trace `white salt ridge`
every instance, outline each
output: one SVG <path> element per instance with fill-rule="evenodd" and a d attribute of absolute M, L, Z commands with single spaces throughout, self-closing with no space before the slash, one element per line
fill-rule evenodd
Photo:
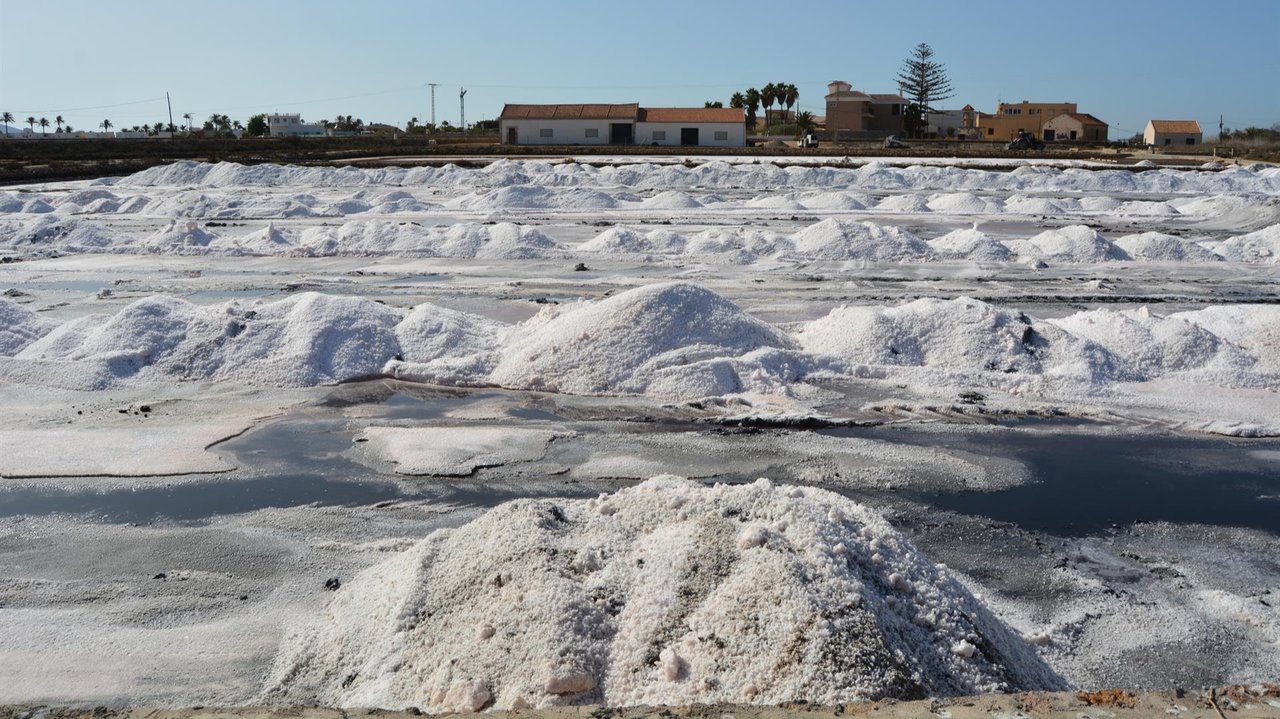
<path fill-rule="evenodd" d="M 267 165 L 243 166 L 228 162 L 211 165 L 185 161 L 153 168 L 110 182 L 119 187 L 382 187 L 541 187 L 609 186 L 661 191 L 684 188 L 737 189 L 804 189 L 872 191 L 985 191 L 1055 193 L 1136 193 L 1145 194 L 1178 193 L 1190 196 L 1245 193 L 1274 194 L 1280 191 L 1280 172 L 1274 168 L 1254 171 L 1241 167 L 1218 171 L 1158 169 L 1148 171 L 1065 169 L 1027 166 L 1013 172 L 924 165 L 896 169 L 875 161 L 855 169 L 827 166 L 782 168 L 771 163 L 735 164 L 714 161 L 695 166 L 642 164 L 597 168 L 575 163 L 555 164 L 542 161 L 510 161 L 475 169 L 464 169 L 451 165 L 438 168 L 332 168 Z"/>
<path fill-rule="evenodd" d="M 1204 328 L 1221 338 L 1246 350 L 1257 360 L 1259 366 L 1273 374 L 1280 374 L 1280 305 L 1231 305 L 1207 307 L 1201 310 L 1171 314 L 1170 319 L 1181 319 Z"/>
<path fill-rule="evenodd" d="M 1133 310 L 1118 311 L 1105 309 L 1077 313 L 1070 316 L 1048 321 L 1079 337 L 1084 338 L 1104 348 L 1123 363 L 1125 377 L 1138 382 L 1173 373 L 1197 373 L 1201 380 L 1223 385 L 1243 385 L 1266 386 L 1272 379 L 1255 372 L 1256 359 L 1241 348 L 1200 326 L 1182 318 L 1157 315 L 1144 307 Z"/>
<path fill-rule="evenodd" d="M 618 202 L 613 196 L 595 189 L 574 187 L 568 188 L 550 188 L 528 185 L 504 187 L 461 198 L 455 202 L 460 209 L 493 211 L 500 210 L 551 210 L 574 211 L 613 209 L 618 207 Z"/>
<path fill-rule="evenodd" d="M 944 568 L 931 562 L 875 512 L 829 491 L 773 485 L 765 479 L 749 485 L 705 487 L 677 477 L 662 477 L 592 500 L 523 499 L 501 505 L 462 527 L 436 531 L 405 551 L 363 572 L 339 590 L 322 616 L 301 624 L 284 642 L 267 681 L 266 702 L 416 708 L 431 712 L 502 710 L 585 704 L 616 706 L 718 703 L 777 704 L 802 700 L 825 705 L 888 697 L 941 696 L 1065 688 L 1066 682 Z"/>
<path fill-rule="evenodd" d="M 894 226 L 884 226 L 866 222 L 860 222 L 831 218 L 805 228 L 792 235 L 793 252 L 796 256 L 809 259 L 850 260 L 863 260 L 883 262 L 917 262 L 935 259 L 935 254 L 928 244 L 911 233 Z"/>
<path fill-rule="evenodd" d="M 55 327 L 55 323 L 39 316 L 27 308 L 5 298 L 0 298 L 0 356 L 13 356 L 24 348 L 45 335 Z"/>
<path fill-rule="evenodd" d="M 677 254 L 683 251 L 685 243 L 683 235 L 667 230 L 655 230 L 646 233 L 616 225 L 577 246 L 579 252 L 641 254 Z"/>
<path fill-rule="evenodd" d="M 1123 236 L 1115 240 L 1113 244 L 1134 260 L 1143 261 L 1182 262 L 1208 262 L 1223 261 L 1222 257 L 1194 242 L 1171 235 L 1157 232 L 1145 232 L 1143 233 Z"/>
<path fill-rule="evenodd" d="M 1002 212 L 1004 207 L 1001 201 L 981 197 L 972 193 L 947 193 L 933 196 L 927 201 L 927 206 L 931 211 L 955 214 L 994 214 Z"/>
<path fill-rule="evenodd" d="M 703 203 L 687 193 L 673 190 L 668 190 L 646 199 L 640 204 L 647 209 L 690 209 L 703 207 Z"/>
<path fill-rule="evenodd" d="M 912 194 L 891 195 L 878 203 L 876 209 L 881 211 L 911 213 L 926 213 L 931 211 L 928 201 L 924 196 Z"/>
<path fill-rule="evenodd" d="M 505 387 L 590 395 L 637 394 L 678 397 L 704 397 L 746 392 L 772 392 L 798 377 L 800 363 L 787 352 L 795 346 L 786 334 L 746 314 L 729 300 L 689 282 L 643 286 L 598 302 L 549 307 L 521 325 L 488 380 Z"/>
<path fill-rule="evenodd" d="M 1215 248 L 1215 252 L 1230 260 L 1242 262 L 1273 264 L 1280 264 L 1280 223 L 1257 231 L 1229 239 L 1221 243 Z"/>
<path fill-rule="evenodd" d="M 1006 246 L 980 230 L 974 228 L 956 230 L 928 241 L 928 245 L 942 258 L 955 259 L 964 259 L 989 262 L 1006 262 L 1014 259 L 1014 253 Z"/>
<path fill-rule="evenodd" d="M 202 307 L 178 298 L 158 296 L 135 301 L 112 317 L 91 316 L 65 323 L 27 346 L 0 369 L 0 374 L 25 378 L 42 372 L 50 385 L 102 389 L 134 382 L 219 379 L 269 386 L 306 386 L 331 383 L 378 374 L 384 362 L 399 350 L 393 329 L 400 318 L 397 312 L 371 300 L 307 293 L 276 302 L 228 303 Z"/>
<path fill-rule="evenodd" d="M 1052 324 L 1036 323 L 1024 315 L 968 298 L 945 300 L 926 298 L 895 307 L 838 307 L 825 316 L 804 325 L 795 336 L 804 350 L 830 356 L 852 365 L 910 366 L 975 373 L 997 373 L 1003 375 L 1040 375 L 1101 384 L 1121 378 L 1119 364 L 1109 352 L 1092 342 L 1073 336 Z"/>
<path fill-rule="evenodd" d="M 1024 246 L 1035 258 L 1050 262 L 1088 263 L 1107 261 L 1120 261 L 1130 259 L 1126 253 L 1101 236 L 1095 229 L 1082 225 L 1071 225 L 1044 231 L 1027 240 Z"/>

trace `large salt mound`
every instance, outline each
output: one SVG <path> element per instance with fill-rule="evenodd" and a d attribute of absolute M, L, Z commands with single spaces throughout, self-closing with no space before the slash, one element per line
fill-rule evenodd
<path fill-rule="evenodd" d="M 1169 319 L 1179 319 L 1188 321 L 1206 329 L 1215 335 L 1244 349 L 1257 359 L 1259 366 L 1272 373 L 1280 373 L 1280 305 L 1231 305 L 1207 307 L 1201 310 L 1171 314 Z"/>
<path fill-rule="evenodd" d="M 1221 243 L 1215 248 L 1215 252 L 1232 261 L 1274 264 L 1280 263 L 1280 223 L 1245 235 L 1234 237 Z"/>
<path fill-rule="evenodd" d="M 668 190 L 660 193 L 643 201 L 642 206 L 647 209 L 690 209 L 703 207 L 702 203 L 687 193 L 679 191 Z"/>
<path fill-rule="evenodd" d="M 998 213 L 1003 210 L 1003 205 L 1000 201 L 984 198 L 971 193 L 949 193 L 936 195 L 928 200 L 927 205 L 931 211 L 957 214 L 985 214 Z"/>
<path fill-rule="evenodd" d="M 565 188 L 550 188 L 526 185 L 503 187 L 481 194 L 459 199 L 459 207 L 470 210 L 513 210 L 534 209 L 579 210 L 613 209 L 619 205 L 614 197 L 597 190 L 577 187 Z"/>
<path fill-rule="evenodd" d="M 740 228 L 726 229 L 714 228 L 702 231 L 688 238 L 685 249 L 687 255 L 708 259 L 718 259 L 732 263 L 744 265 L 753 263 L 763 256 L 769 256 L 792 248 L 790 241 L 774 232 L 755 229 Z"/>
<path fill-rule="evenodd" d="M 953 259 L 966 259 L 979 261 L 1002 262 L 1013 260 L 1013 254 L 1008 247 L 978 229 L 959 229 L 928 241 L 928 245 L 940 256 Z"/>
<path fill-rule="evenodd" d="M 1114 244 L 1134 260 L 1192 262 L 1205 262 L 1222 261 L 1222 257 L 1195 243 L 1175 236 L 1153 231 L 1124 236 L 1115 240 Z"/>
<path fill-rule="evenodd" d="M 855 259 L 886 262 L 923 261 L 935 259 L 934 251 L 924 241 L 912 234 L 895 226 L 883 226 L 868 222 L 858 222 L 831 218 L 797 231 L 791 238 L 796 256 L 811 259 L 850 260 Z"/>
<path fill-rule="evenodd" d="M 675 254 L 684 250 L 685 238 L 680 234 L 667 230 L 657 230 L 645 233 L 620 226 L 615 226 L 584 242 L 577 247 L 577 251 L 586 252 L 639 254 L 645 253 L 660 254 Z"/>
<path fill-rule="evenodd" d="M 1125 365 L 1127 378 L 1143 381 L 1169 373 L 1198 370 L 1210 380 L 1228 384 L 1255 384 L 1257 377 L 1252 371 L 1256 360 L 1240 348 L 1204 328 L 1184 319 L 1154 315 L 1143 307 L 1135 310 L 1119 311 L 1104 309 L 1082 312 L 1050 321 L 1074 335 L 1095 343 L 1119 358 Z"/>
<path fill-rule="evenodd" d="M 218 239 L 218 236 L 200 227 L 198 222 L 193 220 L 183 221 L 170 221 L 168 226 L 154 233 L 143 241 L 143 247 L 150 251 L 160 253 L 197 253 L 202 252 Z"/>
<path fill-rule="evenodd" d="M 400 554 L 366 570 L 340 589 L 321 618 L 300 626 L 286 639 L 269 675 L 265 699 L 274 702 L 417 709 L 433 712 L 496 710 L 590 704 L 614 706 L 809 702 L 826 705 L 887 697 L 906 698 L 1065 688 L 1065 682 L 944 568 L 924 556 L 876 512 L 828 491 L 757 483 L 706 487 L 677 477 L 661 477 L 590 500 L 523 499 L 503 504 L 462 527 L 435 531 Z"/>
<path fill-rule="evenodd" d="M 546 257 L 556 253 L 562 248 L 559 244 L 537 228 L 520 226 L 510 223 L 500 223 L 495 225 L 459 224 L 450 226 L 441 233 L 436 251 L 443 257 L 497 259 L 525 259 Z"/>
<path fill-rule="evenodd" d="M 306 293 L 280 301 L 199 306 L 178 298 L 158 296 L 137 300 L 109 318 L 91 317 L 64 324 L 22 350 L 15 358 L 28 367 L 46 367 L 50 375 L 65 373 L 92 377 L 89 388 L 102 389 L 137 378 L 148 380 L 176 379 L 183 380 L 227 379 L 268 386 L 307 386 L 337 382 L 380 373 L 382 366 L 399 351 L 394 328 L 401 316 L 394 310 L 365 299 Z M 53 384 L 84 385 L 78 377 L 50 377 Z"/>
<path fill-rule="evenodd" d="M 799 202 L 808 209 L 834 211 L 851 211 L 866 210 L 867 204 L 863 198 L 844 192 L 815 192 L 800 196 Z"/>
<path fill-rule="evenodd" d="M 1034 253 L 1036 258 L 1052 261 L 1080 263 L 1130 259 L 1125 253 L 1103 237 L 1095 230 L 1083 225 L 1072 225 L 1041 232 L 1028 240 L 1026 246 Z"/>
<path fill-rule="evenodd" d="M 706 289 L 687 283 L 670 283 L 640 287 L 598 302 L 548 308 L 521 326 L 522 337 L 514 337 L 489 380 L 504 387 L 547 390 L 586 395 L 647 394 L 658 396 L 698 397 L 774 389 L 781 382 L 794 379 L 789 360 L 772 351 L 789 349 L 794 345 L 785 334 L 748 315 L 731 302 Z"/>
<path fill-rule="evenodd" d="M 279 228 L 275 227 L 274 223 L 270 223 L 265 227 L 230 240 L 229 252 L 238 254 L 276 256 L 281 255 L 303 255 L 310 254 L 308 250 L 296 246 L 296 236 L 291 232 L 287 232 Z"/>
<path fill-rule="evenodd" d="M 350 221 L 336 227 L 329 226 L 309 227 L 301 233 L 298 244 L 301 249 L 318 256 L 344 255 L 366 256 L 390 254 L 435 256 L 437 240 L 434 230 L 414 222 L 395 222 L 380 220 L 366 221 Z"/>
<path fill-rule="evenodd" d="M 5 298 L 0 298 L 0 356 L 12 356 L 50 331 L 55 325 L 26 308 Z"/>
<path fill-rule="evenodd" d="M 893 195 L 884 199 L 876 205 L 877 210 L 894 212 L 915 213 L 924 213 L 930 211 L 928 200 L 920 195 L 910 194 L 903 195 Z"/>
<path fill-rule="evenodd" d="M 484 317 L 424 303 L 414 308 L 394 329 L 401 351 L 399 359 L 387 364 L 383 371 L 393 376 L 426 380 L 442 384 L 471 384 L 484 381 L 500 357 L 499 350 L 505 337 L 511 332 L 510 326 Z"/>
<path fill-rule="evenodd" d="M 795 337 L 806 351 L 829 355 L 851 364 L 917 366 L 971 372 L 1027 373 L 1066 377 L 1101 384 L 1117 377 L 1116 361 L 1105 349 L 1072 336 L 1052 324 L 1034 323 L 1026 316 L 963 297 L 952 300 L 922 299 L 895 307 L 837 307 L 827 315 L 804 325 Z"/>
<path fill-rule="evenodd" d="M 126 241 L 101 225 L 91 220 L 76 218 L 64 218 L 51 215 L 45 215 L 29 221 L 17 220 L 0 224 L 0 247 L 22 252 L 45 252 L 53 250 L 64 252 L 84 252 L 101 251 Z"/>

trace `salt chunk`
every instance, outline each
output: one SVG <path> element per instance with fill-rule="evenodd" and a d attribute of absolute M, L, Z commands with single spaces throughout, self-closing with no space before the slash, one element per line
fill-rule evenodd
<path fill-rule="evenodd" d="M 744 550 L 762 546 L 766 544 L 768 540 L 768 532 L 766 528 L 760 525 L 751 525 L 744 530 L 739 536 L 737 542 L 739 548 Z"/>
<path fill-rule="evenodd" d="M 495 629 L 491 624 L 483 623 L 478 625 L 476 631 L 476 636 L 478 640 L 483 641 L 492 638 L 495 634 Z"/>
<path fill-rule="evenodd" d="M 667 648 L 660 652 L 659 661 L 663 676 L 669 681 L 675 681 L 680 679 L 684 673 L 685 663 L 676 653 L 673 648 Z"/>
<path fill-rule="evenodd" d="M 489 701 L 492 694 L 481 680 L 456 680 L 443 698 L 443 705 L 447 710 L 459 712 L 476 712 L 483 708 Z"/>
<path fill-rule="evenodd" d="M 973 657 L 977 650 L 976 646 L 971 643 L 967 640 L 961 640 L 954 644 L 951 649 L 952 653 L 959 657 L 969 658 Z"/>

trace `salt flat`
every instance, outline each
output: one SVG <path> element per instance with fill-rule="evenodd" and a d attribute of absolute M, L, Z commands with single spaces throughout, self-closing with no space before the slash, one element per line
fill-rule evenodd
<path fill-rule="evenodd" d="M 594 702 L 815 701 L 1118 683 L 1138 689 L 1274 678 L 1280 627 L 1268 598 L 1280 591 L 1272 507 L 1280 410 L 1280 170 L 1271 167 L 1121 168 L 1099 163 L 1020 162 L 1012 171 L 971 162 L 756 163 L 752 158 L 602 161 L 497 161 L 483 168 L 328 168 L 179 163 L 120 178 L 0 190 L 0 401 L 11 421 L 0 434 L 0 554 L 1 700 L 94 703 L 369 702 L 436 710 Z M 1065 515 L 1117 491 L 1115 526 L 1047 522 L 1056 509 L 1030 499 L 1012 523 L 996 518 L 1018 496 L 1072 484 L 1046 461 L 1056 441 L 1124 454 L 1113 463 L 1080 464 L 1082 492 L 1057 498 Z M 560 573 L 575 601 L 532 601 L 510 620 L 469 593 L 472 553 L 494 571 L 544 551 L 568 557 L 512 574 L 514 597 L 550 597 L 546 573 Z M 771 609 L 749 603 L 744 589 L 766 575 L 785 607 L 823 606 L 812 621 L 778 618 L 803 660 L 764 655 L 745 634 Z M 901 646 L 867 628 L 901 623 L 935 637 Z M 840 610 L 830 587 L 856 579 L 864 605 Z M 682 518 L 657 511 L 667 494 L 701 510 Z M 878 679 L 854 673 L 839 655 L 885 665 Z M 984 617 L 973 632 L 947 612 L 963 605 Z M 875 530 L 865 534 L 825 515 L 834 506 Z M 115 549 L 95 566 L 82 546 L 94 541 Z M 690 585 L 689 563 L 726 569 Z M 493 646 L 519 647 L 520 661 L 499 660 Z M 585 658 L 572 666 L 556 664 L 566 646 Z M 532 539 L 563 524 L 564 540 Z M 454 619 L 422 626 L 420 611 Z M 768 551 L 804 555 L 793 565 Z"/>

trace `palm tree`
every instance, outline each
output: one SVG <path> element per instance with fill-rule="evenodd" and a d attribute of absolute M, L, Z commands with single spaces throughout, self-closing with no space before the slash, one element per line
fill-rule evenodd
<path fill-rule="evenodd" d="M 755 133 L 756 114 L 761 102 L 761 93 L 756 88 L 752 87 L 747 89 L 744 94 L 745 104 L 745 108 L 747 112 L 747 118 L 748 130 Z"/>
<path fill-rule="evenodd" d="M 797 128 L 802 136 L 806 131 L 816 128 L 815 116 L 812 112 L 803 110 L 796 113 L 795 117 L 795 121 Z"/>
<path fill-rule="evenodd" d="M 799 95 L 797 86 L 793 84 L 787 84 L 784 99 L 787 111 L 790 111 L 794 107 L 798 100 Z"/>
<path fill-rule="evenodd" d="M 26 121 L 29 125 L 31 131 L 34 132 L 34 127 L 37 121 L 33 116 L 29 116 Z"/>
<path fill-rule="evenodd" d="M 4 111 L 2 115 L 0 115 L 0 119 L 5 125 L 5 131 L 6 137 L 9 133 L 9 124 L 14 121 L 14 117 L 12 113 L 8 111 Z"/>
<path fill-rule="evenodd" d="M 39 118 L 38 124 L 42 127 L 42 136 L 47 136 L 47 128 L 50 124 L 47 118 Z"/>
<path fill-rule="evenodd" d="M 56 124 L 59 132 L 62 132 L 61 128 L 64 123 L 64 119 L 61 115 L 57 115 L 55 119 Z"/>
<path fill-rule="evenodd" d="M 741 92 L 735 92 L 731 97 L 729 103 L 730 108 L 740 109 L 745 107 L 746 101 L 744 94 Z"/>
<path fill-rule="evenodd" d="M 191 126 L 191 122 L 193 117 L 193 113 L 187 112 L 189 113 L 184 113 L 182 117 L 187 120 L 188 126 L 188 135 L 192 132 Z"/>
<path fill-rule="evenodd" d="M 764 86 L 760 92 L 761 100 L 766 113 L 766 133 L 771 123 L 771 107 L 776 97 L 776 87 L 772 82 Z"/>
<path fill-rule="evenodd" d="M 63 131 L 65 133 L 70 133 L 74 130 L 73 129 L 69 124 L 64 124 Z"/>
<path fill-rule="evenodd" d="M 162 122 L 156 122 L 151 126 L 151 130 L 153 134 L 157 135 L 163 131 L 164 123 Z"/>
<path fill-rule="evenodd" d="M 104 119 L 100 125 L 103 128 L 104 134 L 113 126 L 109 119 Z"/>

